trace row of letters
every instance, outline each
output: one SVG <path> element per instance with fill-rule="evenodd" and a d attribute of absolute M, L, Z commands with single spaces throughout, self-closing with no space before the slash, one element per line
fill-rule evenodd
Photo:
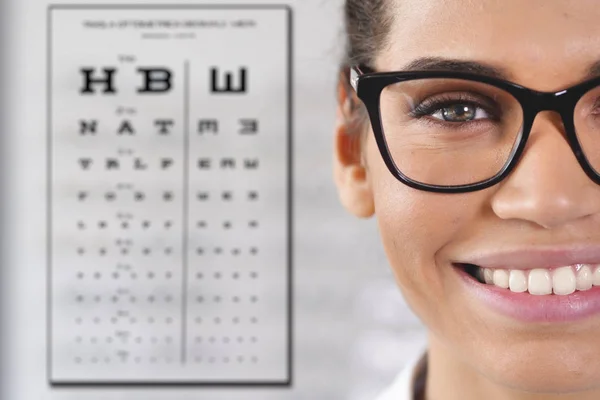
<path fill-rule="evenodd" d="M 147 199 L 146 193 L 140 191 L 136 191 L 130 195 L 138 203 Z M 198 201 L 209 201 L 211 197 L 209 192 L 202 191 L 195 194 L 195 196 Z M 168 202 L 173 201 L 175 196 L 172 191 L 164 191 L 160 196 L 161 196 L 163 200 Z M 78 200 L 82 202 L 90 198 L 91 196 L 89 191 L 79 191 L 77 195 Z M 221 199 L 225 201 L 233 201 L 235 197 L 232 191 L 226 191 L 221 194 Z M 247 201 L 257 201 L 259 197 L 258 191 L 250 191 L 247 195 Z M 110 192 L 104 193 L 103 197 L 108 201 L 113 201 L 117 199 L 117 192 Z"/>
<path fill-rule="evenodd" d="M 200 119 L 197 124 L 197 133 L 201 134 L 208 133 L 218 134 L 220 130 L 220 124 L 218 119 Z M 255 119 L 238 119 L 238 126 L 239 128 L 238 133 L 242 135 L 256 135 L 259 130 L 259 122 Z M 98 132 L 99 123 L 97 119 L 91 120 L 80 120 L 79 125 L 79 134 L 84 136 L 87 135 L 96 135 Z M 173 119 L 156 119 L 153 124 L 157 129 L 157 134 L 167 136 L 171 134 L 175 123 Z M 136 135 L 137 131 L 130 120 L 123 120 L 118 126 L 116 130 L 116 135 Z"/>
<path fill-rule="evenodd" d="M 259 159 L 249 158 L 239 161 L 234 158 L 224 158 L 219 160 L 215 163 L 211 158 L 199 158 L 196 163 L 198 169 L 203 170 L 210 170 L 217 164 L 219 168 L 224 170 L 229 169 L 234 169 L 257 170 L 259 167 Z M 117 158 L 106 158 L 98 163 L 103 165 L 105 170 L 120 170 L 125 162 Z M 128 163 L 133 170 L 147 170 L 149 165 L 143 158 L 135 158 Z M 175 165 L 175 161 L 171 158 L 162 158 L 156 164 L 158 169 L 163 170 L 167 170 Z M 81 158 L 77 161 L 82 170 L 91 170 L 94 163 L 93 158 Z"/>
<path fill-rule="evenodd" d="M 103 67 L 101 77 L 95 68 L 81 68 L 80 73 L 83 79 L 83 84 L 80 90 L 81 95 L 92 95 L 96 94 L 96 86 L 103 86 L 102 94 L 109 95 L 114 95 L 118 93 L 115 83 L 115 78 L 118 73 L 118 68 L 112 67 Z M 138 94 L 165 94 L 170 92 L 174 86 L 173 81 L 173 72 L 169 69 L 164 67 L 158 68 L 149 68 L 137 67 L 136 72 L 142 76 L 142 86 L 136 89 Z M 210 69 L 210 92 L 214 94 L 245 94 L 248 90 L 247 78 L 248 72 L 246 67 L 239 68 L 238 73 L 237 82 L 234 82 L 234 74 L 231 72 L 221 73 L 216 66 Z"/>

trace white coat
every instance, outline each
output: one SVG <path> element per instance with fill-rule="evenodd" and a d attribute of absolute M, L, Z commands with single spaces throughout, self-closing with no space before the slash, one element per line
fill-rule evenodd
<path fill-rule="evenodd" d="M 427 362 L 426 353 L 422 353 L 410 360 L 394 381 L 376 400 L 414 400 L 417 394 L 424 388 L 427 369 Z"/>

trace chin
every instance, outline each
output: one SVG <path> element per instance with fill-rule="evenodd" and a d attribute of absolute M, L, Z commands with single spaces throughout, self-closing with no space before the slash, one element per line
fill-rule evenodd
<path fill-rule="evenodd" d="M 581 343 L 575 344 L 569 340 L 565 344 L 543 345 L 529 345 L 527 350 L 516 346 L 514 350 L 506 347 L 500 363 L 487 359 L 487 371 L 479 371 L 498 384 L 519 391 L 550 395 L 576 393 L 600 389 L 600 339 L 595 343 Z"/>

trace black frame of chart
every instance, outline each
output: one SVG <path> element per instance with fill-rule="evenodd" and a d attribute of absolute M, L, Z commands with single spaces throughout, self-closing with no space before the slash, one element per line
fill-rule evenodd
<path fill-rule="evenodd" d="M 50 5 L 47 10 L 47 132 L 48 136 L 47 307 L 47 373 L 50 386 L 290 386 L 292 382 L 292 328 L 293 314 L 292 247 L 293 184 L 292 133 L 292 9 L 286 5 Z"/>

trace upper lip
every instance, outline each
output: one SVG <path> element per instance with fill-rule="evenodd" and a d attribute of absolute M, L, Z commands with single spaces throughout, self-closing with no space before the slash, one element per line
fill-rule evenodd
<path fill-rule="evenodd" d="M 547 269 L 578 264 L 600 264 L 600 244 L 594 245 L 556 246 L 541 246 L 491 251 L 482 251 L 463 258 L 457 263 L 468 264 L 473 264 L 485 268 L 512 269 L 519 269 L 523 270 L 539 268 L 543 268 Z"/>

